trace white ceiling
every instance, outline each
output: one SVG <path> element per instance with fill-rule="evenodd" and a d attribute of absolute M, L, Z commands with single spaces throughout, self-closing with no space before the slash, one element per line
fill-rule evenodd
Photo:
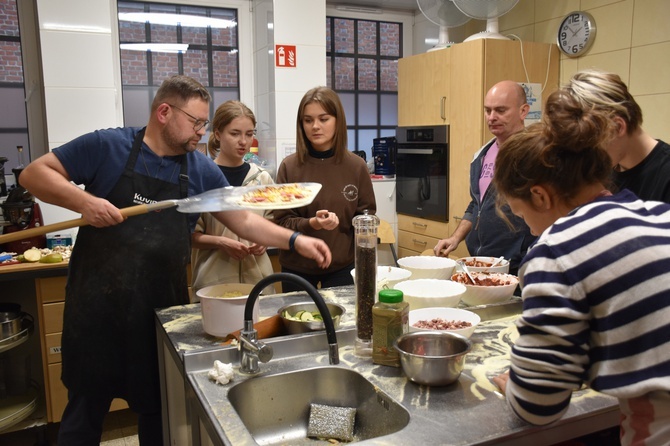
<path fill-rule="evenodd" d="M 336 5 L 340 4 L 363 7 L 380 8 L 386 10 L 402 10 L 415 12 L 419 10 L 417 4 L 416 0 L 326 0 L 327 5 Z"/>

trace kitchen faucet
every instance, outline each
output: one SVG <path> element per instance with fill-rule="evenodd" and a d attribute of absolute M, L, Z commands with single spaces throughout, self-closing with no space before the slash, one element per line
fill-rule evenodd
<path fill-rule="evenodd" d="M 264 278 L 257 283 L 250 293 L 244 309 L 244 324 L 239 337 L 239 348 L 241 352 L 241 371 L 248 374 L 255 374 L 259 372 L 259 360 L 265 364 L 273 357 L 273 351 L 271 346 L 259 341 L 257 331 L 253 326 L 253 308 L 262 290 L 269 285 L 282 281 L 290 282 L 303 288 L 313 300 L 322 316 L 327 336 L 329 361 L 330 365 L 339 364 L 339 354 L 336 333 L 332 318 L 324 300 L 315 287 L 302 277 L 288 273 L 275 273 Z"/>

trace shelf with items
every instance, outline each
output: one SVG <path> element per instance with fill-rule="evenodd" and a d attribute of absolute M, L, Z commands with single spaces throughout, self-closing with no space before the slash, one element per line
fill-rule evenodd
<path fill-rule="evenodd" d="M 41 393 L 39 384 L 30 378 L 29 353 L 21 352 L 18 348 L 27 343 L 34 331 L 34 318 L 27 312 L 18 312 L 14 314 L 5 313 L 16 317 L 3 319 L 3 329 L 0 344 L 0 431 L 17 427 L 24 420 L 30 416 L 36 411 Z M 14 323 L 18 318 L 19 329 L 14 329 Z"/>

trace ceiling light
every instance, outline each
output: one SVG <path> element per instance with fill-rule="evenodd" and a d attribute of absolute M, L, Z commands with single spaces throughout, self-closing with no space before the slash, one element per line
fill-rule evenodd
<path fill-rule="evenodd" d="M 343 11 L 356 12 L 364 13 L 379 14 L 383 13 L 382 9 L 378 8 L 367 7 L 350 5 L 335 5 L 335 9 Z"/>
<path fill-rule="evenodd" d="M 230 28 L 236 26 L 236 22 L 232 20 L 218 19 L 209 17 L 166 13 L 118 13 L 119 21 L 128 21 L 133 22 L 175 26 L 180 25 L 183 27 L 218 28 Z"/>
<path fill-rule="evenodd" d="M 154 52 L 173 53 L 183 53 L 187 52 L 189 45 L 187 44 L 156 43 L 127 43 L 119 45 L 122 50 L 141 51 L 145 52 L 148 51 Z"/>

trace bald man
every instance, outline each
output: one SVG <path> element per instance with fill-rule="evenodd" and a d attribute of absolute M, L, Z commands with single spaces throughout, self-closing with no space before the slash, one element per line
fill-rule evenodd
<path fill-rule="evenodd" d="M 495 205 L 497 193 L 491 184 L 493 176 L 496 157 L 500 147 L 511 135 L 524 129 L 524 120 L 529 110 L 524 89 L 518 83 L 511 81 L 503 81 L 496 84 L 487 92 L 484 102 L 484 109 L 488 127 L 494 137 L 476 153 L 470 167 L 470 188 L 471 200 L 459 225 L 450 237 L 440 240 L 434 248 L 435 255 L 447 257 L 464 240 L 471 256 L 482 256 L 503 257 L 510 261 L 510 274 L 517 274 L 519 264 L 529 246 L 535 239 L 522 219 L 515 216 L 506 207 L 505 212 L 515 229 L 511 229 L 505 221 L 496 213 Z"/>

